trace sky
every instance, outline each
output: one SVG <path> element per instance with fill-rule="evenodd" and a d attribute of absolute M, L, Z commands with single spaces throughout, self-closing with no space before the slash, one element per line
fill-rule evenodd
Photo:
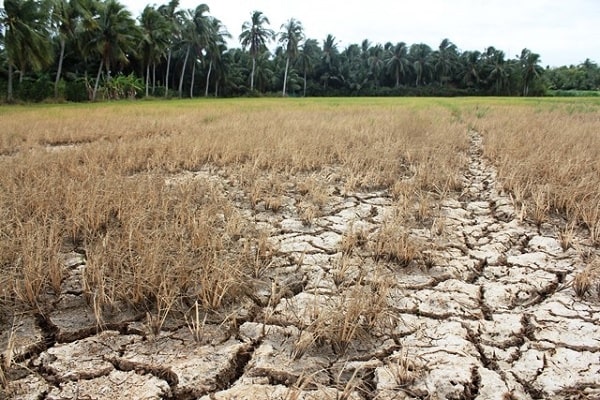
<path fill-rule="evenodd" d="M 238 47 L 242 23 L 250 19 L 252 11 L 261 10 L 271 23 L 269 27 L 277 32 L 281 30 L 281 25 L 291 18 L 295 18 L 302 23 L 306 37 L 316 39 L 321 43 L 329 33 L 336 38 L 340 50 L 353 43 L 359 44 L 366 38 L 373 44 L 389 42 L 424 43 L 436 49 L 444 38 L 450 39 L 460 51 L 473 50 L 484 51 L 489 45 L 505 52 L 507 58 L 515 58 L 524 47 L 541 55 L 541 65 L 554 67 L 581 63 L 587 58 L 600 64 L 600 0 L 382 0 L 212 0 L 180 0 L 180 8 L 191 9 L 204 2 L 210 7 L 210 15 L 220 19 L 234 38 L 228 45 Z M 169 0 L 121 0 L 137 17 L 147 4 L 164 5 Z"/>

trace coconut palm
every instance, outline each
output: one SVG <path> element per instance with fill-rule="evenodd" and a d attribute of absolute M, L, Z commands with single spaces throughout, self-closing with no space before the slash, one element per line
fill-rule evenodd
<path fill-rule="evenodd" d="M 280 32 L 279 41 L 285 47 L 286 61 L 284 76 L 282 95 L 285 96 L 290 59 L 294 59 L 298 56 L 299 44 L 303 37 L 303 28 L 301 22 L 293 18 L 292 18 L 281 26 L 282 31 Z"/>
<path fill-rule="evenodd" d="M 385 64 L 384 59 L 384 48 L 381 44 L 377 44 L 369 49 L 369 57 L 368 59 L 369 71 L 373 79 L 376 90 L 379 85 L 380 75 L 383 68 Z"/>
<path fill-rule="evenodd" d="M 245 82 L 249 73 L 247 66 L 250 65 L 250 57 L 248 53 L 239 48 L 227 49 L 217 63 L 214 70 L 215 80 L 215 98 L 221 89 L 224 93 L 235 94 L 243 93 L 243 89 L 246 85 Z"/>
<path fill-rule="evenodd" d="M 181 10 L 176 10 L 179 6 L 179 0 L 170 0 L 168 4 L 159 6 L 158 10 L 165 18 L 169 24 L 170 36 L 170 44 L 167 50 L 167 66 L 165 76 L 165 97 L 168 97 L 169 87 L 170 69 L 173 47 L 176 39 L 180 39 L 182 22 L 185 13 Z"/>
<path fill-rule="evenodd" d="M 489 47 L 484 54 L 484 66 L 483 70 L 487 77 L 486 80 L 494 86 L 494 94 L 499 95 L 506 88 L 510 74 L 510 66 L 506 61 L 504 52 L 496 49 L 493 47 Z"/>
<path fill-rule="evenodd" d="M 4 27 L 4 39 L 8 68 L 8 80 L 7 101 L 13 101 L 13 71 L 16 66 L 19 70 L 20 81 L 22 81 L 25 72 L 28 67 L 34 70 L 40 70 L 52 62 L 53 55 L 49 36 L 48 27 L 49 3 L 33 0 L 4 0 L 4 9 L 0 9 L 0 22 Z"/>
<path fill-rule="evenodd" d="M 317 51 L 321 49 L 319 49 L 317 41 L 313 39 L 307 39 L 301 47 L 298 61 L 301 69 L 303 73 L 303 96 L 306 97 L 307 79 L 307 74 L 313 70 L 314 66 L 314 60 L 317 55 Z"/>
<path fill-rule="evenodd" d="M 266 52 L 262 52 L 256 59 L 255 82 L 257 89 L 262 92 L 266 91 L 272 84 L 275 74 L 273 68 L 273 64 L 269 58 L 269 54 Z"/>
<path fill-rule="evenodd" d="M 416 76 L 416 80 L 415 83 L 417 87 L 420 84 L 424 83 L 424 79 L 430 75 L 431 69 L 431 57 L 432 49 L 427 45 L 422 43 L 420 44 L 415 44 L 411 45 L 409 52 L 409 57 L 412 62 L 412 66 Z"/>
<path fill-rule="evenodd" d="M 182 97 L 183 82 L 185 76 L 185 72 L 190 55 L 193 57 L 191 78 L 190 97 L 193 97 L 193 89 L 196 65 L 198 61 L 202 56 L 202 52 L 205 48 L 209 40 L 210 30 L 210 22 L 209 18 L 205 13 L 209 12 L 209 7 L 205 4 L 200 4 L 193 10 L 186 11 L 186 18 L 183 23 L 181 40 L 180 44 L 184 46 L 185 50 L 185 56 L 179 82 L 179 97 Z"/>
<path fill-rule="evenodd" d="M 209 61 L 209 64 L 206 78 L 205 97 L 208 97 L 209 85 L 212 71 L 214 66 L 222 67 L 222 55 L 227 49 L 225 41 L 225 38 L 231 38 L 231 35 L 219 19 L 213 17 L 210 20 L 208 40 L 206 49 L 206 55 Z"/>
<path fill-rule="evenodd" d="M 458 51 L 456 45 L 452 43 L 449 39 L 443 39 L 438 48 L 432 55 L 433 67 L 440 83 L 445 84 L 450 80 L 456 67 L 458 58 Z"/>
<path fill-rule="evenodd" d="M 481 53 L 478 51 L 466 51 L 461 54 L 459 61 L 460 61 L 460 70 L 458 76 L 463 85 L 470 88 L 475 86 L 475 85 L 479 84 L 481 77 L 480 69 L 481 59 Z"/>
<path fill-rule="evenodd" d="M 252 57 L 251 86 L 252 91 L 254 88 L 254 78 L 256 66 L 256 57 L 266 49 L 266 44 L 274 37 L 274 32 L 264 26 L 270 24 L 268 18 L 260 11 L 254 11 L 251 16 L 251 20 L 243 23 L 242 28 L 242 32 L 239 37 L 240 43 L 244 49 L 248 49 Z"/>
<path fill-rule="evenodd" d="M 543 72 L 543 68 L 539 65 L 541 61 L 540 59 L 540 55 L 532 52 L 528 49 L 524 48 L 521 53 L 520 58 L 520 62 L 522 71 L 523 89 L 523 96 L 527 96 L 529 92 L 530 84 L 536 79 L 540 77 Z"/>
<path fill-rule="evenodd" d="M 388 71 L 392 72 L 395 78 L 395 88 L 399 87 L 400 83 L 400 78 L 404 76 L 407 71 L 409 66 L 408 53 L 408 48 L 405 42 L 399 42 L 390 49 L 387 59 L 385 60 Z"/>
<path fill-rule="evenodd" d="M 169 37 L 170 31 L 168 22 L 162 14 L 154 7 L 147 5 L 144 9 L 139 19 L 142 37 L 139 47 L 139 49 L 145 68 L 145 96 L 149 97 L 149 88 L 150 66 L 153 65 L 153 71 L 155 71 L 156 63 L 160 60 L 169 44 Z M 153 74 L 153 83 L 155 80 L 155 74 Z"/>
<path fill-rule="evenodd" d="M 99 55 L 100 61 L 92 96 L 92 100 L 95 100 L 101 74 L 104 69 L 110 78 L 111 68 L 116 67 L 118 64 L 125 65 L 129 63 L 129 56 L 135 54 L 134 45 L 139 36 L 139 31 L 132 16 L 130 11 L 122 4 L 115 0 L 108 0 L 104 3 L 100 3 L 99 13 L 96 17 L 97 28 L 89 32 L 90 38 L 86 45 L 87 48 Z"/>
<path fill-rule="evenodd" d="M 367 48 L 366 58 L 358 44 L 350 44 L 340 53 L 340 74 L 343 78 L 348 88 L 353 91 L 359 92 L 368 81 L 370 74 L 368 50 Z"/>
<path fill-rule="evenodd" d="M 335 37 L 329 33 L 323 42 L 322 55 L 322 62 L 324 71 L 321 75 L 320 79 L 323 83 L 325 88 L 327 88 L 330 81 L 340 80 L 337 74 L 337 59 L 339 55 L 338 44 Z"/>
<path fill-rule="evenodd" d="M 57 31 L 60 49 L 56 76 L 54 86 L 54 96 L 58 98 L 58 85 L 61 78 L 67 40 L 74 39 L 77 34 L 77 29 L 82 26 L 86 29 L 94 29 L 94 23 L 89 2 L 78 0 L 52 0 L 52 19 Z"/>
<path fill-rule="evenodd" d="M 339 53 L 338 48 L 338 44 L 335 37 L 329 33 L 323 43 L 323 60 L 327 66 L 332 67 L 334 63 L 335 58 Z"/>

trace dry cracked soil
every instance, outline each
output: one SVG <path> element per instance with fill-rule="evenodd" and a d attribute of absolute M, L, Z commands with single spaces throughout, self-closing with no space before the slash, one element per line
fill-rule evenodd
<path fill-rule="evenodd" d="M 352 232 L 362 232 L 364 242 L 372 241 L 394 204 L 388 192 L 332 194 L 324 212 L 308 224 L 301 219 L 292 194 L 276 213 L 257 206 L 244 212 L 266 231 L 277 252 L 257 289 L 253 305 L 239 308 L 235 323 L 213 323 L 209 320 L 184 323 L 166 320 L 160 334 L 149 333 L 146 315 L 122 311 L 106 319 L 101 330 L 83 298 L 80 281 L 86 258 L 76 253 L 65 255 L 65 266 L 70 273 L 64 284 L 66 288 L 53 311 L 46 315 L 22 315 L 0 337 L 4 349 L 12 336 L 15 364 L 7 371 L 9 382 L 2 396 L 19 399 L 385 399 L 563 399 L 600 398 L 600 305 L 594 296 L 577 297 L 572 284 L 574 278 L 599 251 L 576 233 L 565 250 L 555 224 L 530 224 L 498 185 L 495 169 L 482 156 L 483 138 L 472 131 L 467 171 L 464 175 L 464 190 L 436 204 L 441 225 L 410 230 L 409 237 L 420 242 L 427 266 L 399 265 L 392 260 L 377 259 L 359 243 L 353 251 L 344 251 L 340 243 Z M 381 290 L 381 281 L 386 282 L 385 311 L 378 318 L 385 321 L 385 328 L 364 321 L 368 313 L 352 315 L 353 321 L 343 321 L 350 295 L 359 296 L 363 311 L 378 307 L 371 296 L 356 289 Z M 319 339 L 314 321 L 322 321 L 322 330 L 334 329 Z M 367 328 L 353 336 L 338 330 L 350 327 Z"/>

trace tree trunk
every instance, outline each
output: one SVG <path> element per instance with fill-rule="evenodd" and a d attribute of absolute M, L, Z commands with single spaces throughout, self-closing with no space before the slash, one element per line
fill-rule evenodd
<path fill-rule="evenodd" d="M 215 82 L 215 88 L 214 97 L 217 98 L 218 96 L 219 79 L 218 78 Z"/>
<path fill-rule="evenodd" d="M 285 97 L 286 95 L 287 78 L 289 65 L 290 57 L 288 56 L 286 60 L 286 64 L 285 68 L 284 77 L 283 87 L 282 96 Z"/>
<path fill-rule="evenodd" d="M 152 88 L 152 92 L 153 96 L 155 94 L 156 80 L 156 64 L 154 61 L 153 66 L 153 73 Z"/>
<path fill-rule="evenodd" d="M 179 87 L 178 89 L 179 93 L 179 97 L 182 98 L 182 94 L 184 75 L 185 71 L 187 64 L 186 66 L 189 57 L 190 49 L 191 46 L 188 45 L 185 58 L 184 57 L 184 61 L 180 78 Z"/>
<path fill-rule="evenodd" d="M 94 101 L 96 100 L 96 96 L 99 83 L 100 76 L 103 66 L 103 60 L 102 58 L 98 71 L 94 88 L 92 95 L 92 101 Z"/>
<path fill-rule="evenodd" d="M 8 63 L 8 80 L 7 97 L 7 101 L 11 103 L 14 99 L 13 94 L 13 66 L 11 61 L 9 58 Z"/>
<path fill-rule="evenodd" d="M 191 81 L 190 90 L 190 98 L 193 98 L 193 91 L 195 76 L 196 64 L 196 60 L 194 60 L 193 64 Z"/>
<path fill-rule="evenodd" d="M 396 71 L 396 82 L 395 87 L 398 88 L 399 86 L 399 79 L 400 81 L 399 77 L 400 73 L 399 75 L 399 71 Z"/>
<path fill-rule="evenodd" d="M 63 63 L 65 48 L 65 39 L 61 37 L 60 42 L 60 52 L 57 73 L 54 86 L 54 97 L 58 99 L 58 86 L 60 79 L 62 71 L 62 67 Z"/>
<path fill-rule="evenodd" d="M 168 95 L 169 81 L 169 74 L 171 58 L 171 48 L 169 48 L 168 53 L 167 64 L 167 68 L 165 78 L 165 97 L 169 96 Z"/>
<path fill-rule="evenodd" d="M 212 65 L 213 63 L 211 59 L 209 63 L 209 68 L 207 73 L 206 84 L 205 93 L 205 97 L 208 97 L 209 87 L 210 77 L 212 69 Z"/>
<path fill-rule="evenodd" d="M 306 95 L 307 79 L 306 74 L 307 76 L 306 69 L 304 70 L 303 83 L 303 97 L 306 97 Z"/>
<path fill-rule="evenodd" d="M 149 97 L 149 81 L 150 69 L 150 65 L 151 64 L 147 63 L 146 70 L 145 90 L 145 96 L 148 97 Z"/>
<path fill-rule="evenodd" d="M 254 80 L 255 66 L 256 62 L 255 57 L 253 57 L 252 62 L 251 80 L 251 91 L 255 90 L 254 89 Z"/>

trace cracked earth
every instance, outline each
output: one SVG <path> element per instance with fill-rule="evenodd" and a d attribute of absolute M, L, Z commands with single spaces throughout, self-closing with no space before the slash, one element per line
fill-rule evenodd
<path fill-rule="evenodd" d="M 8 371 L 7 397 L 22 399 L 366 399 L 565 399 L 600 398 L 600 304 L 593 296 L 577 297 L 572 286 L 573 278 L 599 253 L 582 234 L 573 236 L 568 247 L 561 240 L 556 223 L 531 224 L 496 180 L 496 170 L 481 157 L 485 138 L 473 131 L 462 193 L 452 194 L 432 207 L 436 212 L 433 224 L 407 231 L 408 239 L 418 242 L 422 256 L 404 263 L 389 257 L 375 257 L 370 247 L 394 206 L 389 192 L 343 193 L 331 182 L 330 196 L 321 213 L 312 216 L 309 223 L 295 194 L 287 194 L 275 213 L 262 203 L 243 212 L 265 231 L 276 253 L 257 283 L 253 301 L 241 304 L 230 320 L 217 322 L 205 319 L 183 322 L 166 318 L 160 332 L 151 333 L 147 314 L 120 310 L 107 317 L 100 329 L 82 294 L 81 275 L 87 264 L 83 254 L 65 254 L 65 268 L 69 271 L 61 297 L 47 314 L 16 316 L 13 327 L 2 332 L 0 340 L 3 350 L 12 342 L 15 365 Z M 369 294 L 382 290 L 381 281 L 386 282 L 383 310 L 374 324 L 368 311 L 380 307 Z M 362 303 L 351 321 L 343 322 L 351 304 Z M 220 179 L 205 171 L 193 176 L 198 179 Z M 341 330 L 352 326 L 360 328 L 356 335 L 345 335 Z M 354 248 L 343 244 L 352 237 L 357 238 Z M 318 336 L 317 323 L 327 335 Z"/>

